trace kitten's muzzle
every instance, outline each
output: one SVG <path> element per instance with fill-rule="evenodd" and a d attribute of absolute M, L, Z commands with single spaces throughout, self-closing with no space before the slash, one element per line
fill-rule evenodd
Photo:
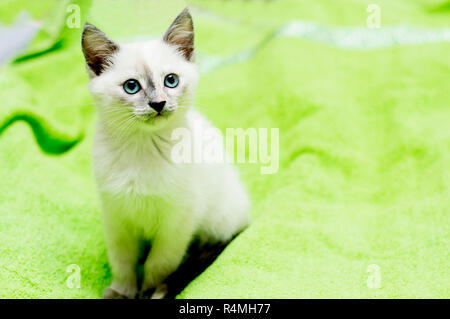
<path fill-rule="evenodd" d="M 166 101 L 161 101 L 159 102 L 151 102 L 150 101 L 149 106 L 159 113 L 162 111 L 165 105 Z"/>

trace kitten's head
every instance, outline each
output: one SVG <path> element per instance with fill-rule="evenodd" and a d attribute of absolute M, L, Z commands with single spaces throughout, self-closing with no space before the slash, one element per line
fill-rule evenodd
<path fill-rule="evenodd" d="M 151 41 L 126 44 L 117 44 L 94 26 L 90 24 L 85 25 L 82 36 L 82 47 L 91 81 L 89 86 L 92 93 L 97 100 L 99 115 L 105 124 L 120 131 L 131 128 L 153 130 L 163 127 L 174 118 L 183 113 L 189 105 L 198 76 L 197 70 L 194 62 L 194 36 L 192 19 L 186 7 L 177 17 L 169 28 L 161 38 Z"/>

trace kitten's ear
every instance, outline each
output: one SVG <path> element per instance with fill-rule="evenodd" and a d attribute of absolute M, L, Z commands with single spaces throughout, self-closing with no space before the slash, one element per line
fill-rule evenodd
<path fill-rule="evenodd" d="M 178 49 L 188 61 L 194 61 L 194 30 L 193 25 L 192 18 L 189 12 L 188 8 L 185 8 L 175 19 L 163 36 L 163 40 L 169 44 L 177 46 Z"/>
<path fill-rule="evenodd" d="M 86 23 L 83 29 L 82 36 L 82 49 L 85 57 L 86 63 L 93 74 L 90 75 L 94 75 L 99 76 L 111 63 L 111 55 L 119 49 L 119 45 L 114 42 L 110 39 L 100 30 L 93 25 L 88 23 Z"/>

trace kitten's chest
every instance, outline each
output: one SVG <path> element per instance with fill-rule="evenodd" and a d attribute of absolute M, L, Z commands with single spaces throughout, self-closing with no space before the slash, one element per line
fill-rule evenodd
<path fill-rule="evenodd" d="M 132 145 L 125 147 L 113 149 L 103 145 L 96 145 L 94 153 L 94 164 L 96 176 L 100 189 L 109 193 L 134 196 L 146 196 L 179 197 L 188 189 L 189 169 L 181 165 L 176 165 L 170 161 L 170 149 L 164 145 L 153 146 L 150 142 L 146 142 L 141 145 Z"/>

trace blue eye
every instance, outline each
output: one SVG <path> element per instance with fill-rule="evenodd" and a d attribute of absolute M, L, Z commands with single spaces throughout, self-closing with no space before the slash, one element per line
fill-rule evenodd
<path fill-rule="evenodd" d="M 179 84 L 179 80 L 177 75 L 175 74 L 169 74 L 165 77 L 164 82 L 165 87 L 174 88 Z"/>
<path fill-rule="evenodd" d="M 140 91 L 141 87 L 138 81 L 133 79 L 129 79 L 131 80 L 127 80 L 123 85 L 123 88 L 126 93 L 130 94 L 134 94 Z"/>

